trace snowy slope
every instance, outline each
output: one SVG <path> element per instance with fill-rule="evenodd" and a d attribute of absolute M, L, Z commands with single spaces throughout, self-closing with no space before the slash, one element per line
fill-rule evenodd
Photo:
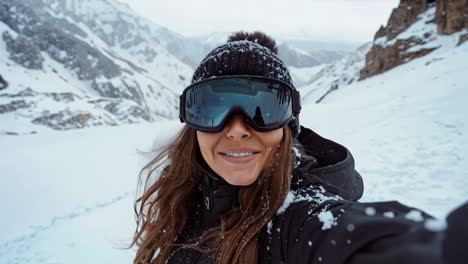
<path fill-rule="evenodd" d="M 367 80 L 352 84 L 341 91 L 331 94 L 325 99 L 323 104 L 306 106 L 305 111 L 310 114 L 309 124 L 320 131 L 345 143 L 355 154 L 359 171 L 363 174 L 366 184 L 366 200 L 388 199 L 390 194 L 394 198 L 423 208 L 436 215 L 443 215 L 454 203 L 468 199 L 468 161 L 468 107 L 466 103 L 468 82 L 466 75 L 468 71 L 468 44 L 452 49 L 440 50 Z M 329 120 L 324 123 L 321 119 Z"/>
<path fill-rule="evenodd" d="M 165 144 L 181 126 L 177 121 L 151 123 L 114 127 L 104 127 L 60 132 L 43 129 L 37 134 L 13 136 L 0 134 L 0 157 L 0 166 L 4 179 L 0 196 L 0 207 L 10 217 L 1 217 L 0 224 L 4 227 L 0 233 L 0 263 L 131 263 L 134 251 L 120 249 L 129 242 L 134 228 L 132 205 L 136 188 L 138 171 L 151 156 L 139 154 L 136 149 L 149 150 L 152 146 Z M 300 122 L 323 135 L 344 144 L 354 154 L 358 171 L 362 174 L 365 184 L 364 201 L 397 200 L 422 209 L 438 217 L 444 217 L 450 210 L 468 199 L 468 103 L 468 82 L 465 75 L 468 70 L 468 45 L 442 50 L 410 62 L 384 74 L 353 84 L 328 96 L 322 104 L 305 103 Z"/>
<path fill-rule="evenodd" d="M 327 95 L 331 92 L 335 91 L 352 83 L 359 79 L 359 71 L 365 66 L 365 56 L 371 47 L 371 43 L 366 43 L 360 47 L 355 51 L 344 57 L 336 63 L 325 65 L 322 70 L 315 74 L 310 76 L 308 81 L 306 84 L 299 88 L 303 102 L 310 103 L 315 103 L 319 102 Z"/>
<path fill-rule="evenodd" d="M 137 126 L 101 127 L 90 129 L 63 131 L 50 131 L 28 136 L 0 136 L 1 149 L 6 150 L 1 152 L 2 187 L 1 198 L 6 198 L 1 202 L 0 209 L 11 217 L 1 217 L 0 224 L 4 227 L 0 233 L 0 263 L 131 263 L 132 253 L 117 249 L 127 245 L 134 231 L 132 202 L 133 202 L 138 171 L 144 165 L 145 155 L 139 154 L 137 150 L 148 150 L 147 145 L 154 139 L 155 135 L 164 140 L 165 136 L 172 134 L 174 127 L 163 123 L 155 125 L 143 124 Z"/>
<path fill-rule="evenodd" d="M 321 64 L 321 65 L 310 67 L 302 67 L 300 68 L 296 67 L 288 66 L 288 69 L 294 84 L 296 88 L 304 86 L 310 83 L 310 81 L 311 77 L 316 75 L 319 72 L 324 69 L 327 65 L 325 64 Z"/>

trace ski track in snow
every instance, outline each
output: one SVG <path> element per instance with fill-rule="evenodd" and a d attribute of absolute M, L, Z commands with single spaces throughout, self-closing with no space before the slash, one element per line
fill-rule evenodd
<path fill-rule="evenodd" d="M 152 151 L 171 139 L 182 126 L 179 122 L 170 121 L 161 123 L 151 124 L 125 125 L 117 127 L 98 127 L 87 129 L 64 131 L 54 131 L 32 125 L 22 124 L 14 131 L 38 131 L 38 134 L 10 135 L 0 135 L 0 149 L 9 150 L 0 152 L 0 167 L 4 177 L 0 194 L 0 207 L 4 217 L 0 218 L 0 223 L 3 227 L 0 231 L 0 264 L 51 263 L 81 264 L 86 263 L 131 263 L 135 254 L 135 249 L 125 249 L 131 242 L 135 229 L 133 210 L 138 172 L 154 155 Z"/>
<path fill-rule="evenodd" d="M 420 204 L 431 204 L 438 208 L 443 208 L 444 203 L 450 205 L 449 201 L 456 200 L 460 197 L 468 197 L 468 190 L 459 187 L 468 185 L 468 180 L 464 175 L 464 151 L 460 145 L 455 142 L 463 139 L 463 133 L 457 125 L 442 121 L 434 120 L 429 132 L 425 135 L 420 135 L 424 139 L 416 140 L 417 134 L 410 138 L 403 135 L 389 139 L 385 137 L 372 139 L 372 143 L 379 149 L 386 150 L 375 154 L 375 160 L 367 168 L 363 168 L 361 172 L 366 179 L 366 194 L 373 199 L 385 199 L 387 194 L 381 195 L 389 191 L 397 197 L 401 196 L 400 200 L 405 200 L 409 204 L 413 204 L 416 200 Z M 411 196 L 401 192 L 411 185 Z M 442 217 L 445 212 L 439 211 L 429 212 Z M 433 196 L 429 197 L 424 193 L 428 191 L 433 192 Z M 404 158 L 397 158 L 398 153 L 403 153 Z M 411 150 L 405 146 L 414 146 Z M 400 127 L 403 131 L 407 127 Z M 380 164 L 378 168 L 375 164 Z M 428 145 L 429 140 L 432 144 Z M 385 187 L 386 191 L 382 192 Z"/>
<path fill-rule="evenodd" d="M 53 217 L 47 225 L 35 225 L 28 227 L 34 231 L 14 239 L 4 242 L 0 244 L 0 263 L 11 264 L 36 263 L 56 263 L 50 261 L 49 257 L 44 256 L 40 251 L 35 250 L 35 245 L 39 243 L 42 240 L 47 239 L 48 232 L 53 232 L 56 227 L 60 225 L 65 225 L 71 221 L 89 214 L 91 214 L 100 209 L 109 207 L 130 196 L 131 192 L 126 192 L 121 195 L 119 195 L 107 201 L 102 202 L 98 202 L 92 206 L 84 207 L 80 210 L 71 211 L 63 215 Z M 73 248 L 75 243 L 65 243 L 65 246 Z"/>
<path fill-rule="evenodd" d="M 345 144 L 354 154 L 358 170 L 364 178 L 365 184 L 365 190 L 364 201 L 386 200 L 391 198 L 422 209 L 438 217 L 443 217 L 457 204 L 468 198 L 468 179 L 466 175 L 466 159 L 468 151 L 466 108 L 464 100 L 468 94 L 459 89 L 456 96 L 449 99 L 450 95 L 425 102 L 405 96 L 396 96 L 384 102 L 377 99 L 375 105 L 368 107 L 374 112 L 360 119 L 358 114 L 364 110 L 359 108 L 337 109 L 329 109 L 337 106 L 323 107 L 313 107 L 319 117 L 328 114 L 329 118 L 340 124 L 341 130 L 337 130 L 319 122 L 309 122 L 310 126 L 314 126 L 325 135 Z"/>

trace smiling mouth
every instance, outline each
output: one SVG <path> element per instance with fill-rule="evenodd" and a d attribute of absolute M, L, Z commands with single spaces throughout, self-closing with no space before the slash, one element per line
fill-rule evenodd
<path fill-rule="evenodd" d="M 239 158 L 243 157 L 247 157 L 252 156 L 259 153 L 260 152 L 221 152 L 221 154 L 225 156 Z"/>

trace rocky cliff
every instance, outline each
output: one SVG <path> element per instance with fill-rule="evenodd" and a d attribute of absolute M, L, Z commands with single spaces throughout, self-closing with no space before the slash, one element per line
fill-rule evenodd
<path fill-rule="evenodd" d="M 401 0 L 399 6 L 393 10 L 386 26 L 382 26 L 375 35 L 373 46 L 367 54 L 365 67 L 360 71 L 360 80 L 386 71 L 411 60 L 426 55 L 439 47 L 430 43 L 437 39 L 436 34 L 458 34 L 459 39 L 458 44 L 462 44 L 467 39 L 468 23 L 468 0 Z"/>

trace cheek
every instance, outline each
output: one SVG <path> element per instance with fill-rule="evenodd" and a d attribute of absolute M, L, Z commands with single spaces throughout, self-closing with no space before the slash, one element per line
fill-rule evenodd
<path fill-rule="evenodd" d="M 218 141 L 218 138 L 216 134 L 205 133 L 203 132 L 197 131 L 197 139 L 199 148 L 202 155 L 206 162 L 209 163 L 213 160 L 213 157 L 214 149 Z"/>
<path fill-rule="evenodd" d="M 267 155 L 264 166 L 267 166 L 271 161 L 274 157 L 274 155 L 278 152 L 279 148 L 278 148 L 282 141 L 284 136 L 284 132 L 282 127 L 280 129 L 265 133 L 262 133 L 259 137 L 261 140 L 266 149 L 266 155 Z"/>
<path fill-rule="evenodd" d="M 268 132 L 268 134 L 263 136 L 263 140 L 262 140 L 266 146 L 268 146 L 272 148 L 274 148 L 278 147 L 283 139 L 284 135 L 284 130 L 285 129 L 281 128 L 270 132 Z"/>

